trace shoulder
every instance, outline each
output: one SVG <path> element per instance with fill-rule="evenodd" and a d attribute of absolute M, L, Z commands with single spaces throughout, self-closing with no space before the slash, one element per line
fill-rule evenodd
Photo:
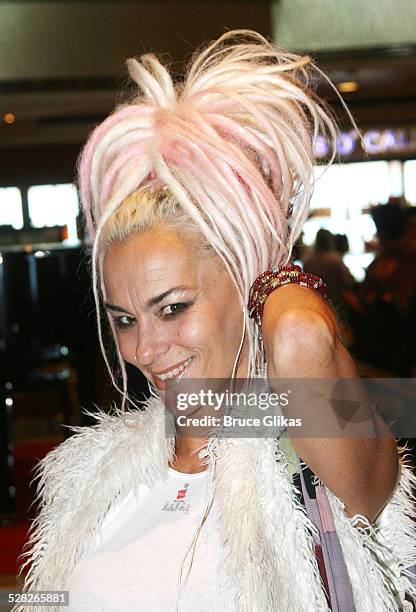
<path fill-rule="evenodd" d="M 99 410 L 93 413 L 87 413 L 95 419 L 96 423 L 92 426 L 72 427 L 68 428 L 74 433 L 70 437 L 48 453 L 36 466 L 33 479 L 37 481 L 37 497 L 43 497 L 42 501 L 71 496 L 80 489 L 80 482 L 88 486 L 88 480 L 94 480 L 98 471 L 102 473 L 107 469 L 113 455 L 134 435 L 131 429 L 125 426 L 119 415 L 111 414 Z"/>

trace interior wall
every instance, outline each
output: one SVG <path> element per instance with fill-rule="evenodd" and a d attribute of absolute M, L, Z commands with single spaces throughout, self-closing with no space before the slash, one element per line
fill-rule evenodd
<path fill-rule="evenodd" d="M 365 0 L 307 0 L 275 0 L 272 4 L 273 38 L 281 45 L 290 49 L 313 51 L 322 51 L 361 48 L 416 45 L 416 0 L 377 0 L 373 2 Z"/>
<path fill-rule="evenodd" d="M 64 143 L 59 145 L 28 145 L 20 147 L 0 148 L 0 187 L 11 186 L 25 186 L 60 183 L 70 183 L 75 180 L 76 164 L 81 145 Z"/>
<path fill-rule="evenodd" d="M 40 79 L 121 75 L 125 70 L 125 58 L 150 51 L 169 54 L 175 62 L 180 62 L 205 40 L 217 37 L 226 28 L 252 28 L 266 35 L 271 35 L 270 3 L 257 0 L 224 1 L 220 2 L 203 0 L 155 1 L 63 1 L 0 1 L 0 80 Z"/>

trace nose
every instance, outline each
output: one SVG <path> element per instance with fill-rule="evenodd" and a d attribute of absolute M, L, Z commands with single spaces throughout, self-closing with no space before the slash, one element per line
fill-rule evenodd
<path fill-rule="evenodd" d="M 165 354 L 169 349 L 169 344 L 168 340 L 157 325 L 151 325 L 148 323 L 144 323 L 138 326 L 137 343 L 134 349 L 135 351 L 135 362 L 138 367 L 142 369 L 150 369 L 153 363 L 155 363 L 157 359 Z"/>

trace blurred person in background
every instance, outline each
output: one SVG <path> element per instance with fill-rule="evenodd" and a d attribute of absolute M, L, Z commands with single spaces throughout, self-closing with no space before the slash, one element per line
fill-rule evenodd
<path fill-rule="evenodd" d="M 415 314 L 416 286 L 416 245 L 414 241 L 414 214 L 411 209 L 407 210 L 399 201 L 390 201 L 389 203 L 375 207 L 371 213 L 377 230 L 378 248 L 373 262 L 368 266 L 365 279 L 359 290 L 362 312 L 360 326 L 356 333 L 357 343 L 355 348 L 360 358 L 400 376 L 406 377 L 411 376 L 415 365 L 414 331 L 416 323 Z"/>
<path fill-rule="evenodd" d="M 349 252 L 349 242 L 348 237 L 344 234 L 335 234 L 334 237 L 335 244 L 335 248 L 340 254 L 342 258 L 345 255 Z"/>
<path fill-rule="evenodd" d="M 403 238 L 404 242 L 410 246 L 416 251 L 416 206 L 408 206 L 404 212 L 404 225 Z"/>
<path fill-rule="evenodd" d="M 348 268 L 344 263 L 342 258 L 345 251 L 341 252 L 337 246 L 337 239 L 328 229 L 319 229 L 316 235 L 313 253 L 306 258 L 302 268 L 307 272 L 313 273 L 324 279 L 327 285 L 329 297 L 336 307 L 343 302 L 343 292 L 354 287 L 356 283 L 354 278 Z M 338 244 L 341 244 L 342 249 L 348 248 L 348 239 L 345 244 L 346 235 L 344 238 L 338 238 Z"/>

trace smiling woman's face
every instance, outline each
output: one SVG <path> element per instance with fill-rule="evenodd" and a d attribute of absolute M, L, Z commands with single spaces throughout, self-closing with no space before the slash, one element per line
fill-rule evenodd
<path fill-rule="evenodd" d="M 149 380 L 162 391 L 178 377 L 201 378 L 230 378 L 242 335 L 243 315 L 235 287 L 217 256 L 203 255 L 175 231 L 160 226 L 141 234 L 135 234 L 123 243 L 114 243 L 109 247 L 104 260 L 104 275 L 107 308 L 115 323 L 120 351 L 124 360 L 138 367 Z M 236 375 L 244 377 L 247 366 L 246 346 L 245 342 Z"/>

